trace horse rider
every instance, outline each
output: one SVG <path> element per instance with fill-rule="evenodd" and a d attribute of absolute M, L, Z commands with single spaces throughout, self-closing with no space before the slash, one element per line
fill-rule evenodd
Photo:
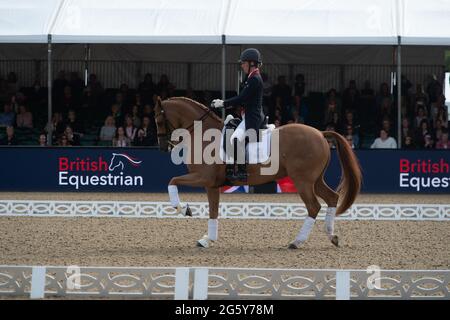
<path fill-rule="evenodd" d="M 231 137 L 232 142 L 237 138 L 241 143 L 246 137 L 245 132 L 250 129 L 254 129 L 257 136 L 264 123 L 265 116 L 263 112 L 262 101 L 263 103 L 263 81 L 261 77 L 259 68 L 262 64 L 261 54 L 256 48 L 248 48 L 241 53 L 239 62 L 243 71 L 247 77 L 242 90 L 238 96 L 225 100 L 216 99 L 211 102 L 211 107 L 216 108 L 226 108 L 237 106 L 243 106 L 243 111 L 241 115 L 243 120 L 238 126 Z M 244 164 L 238 164 L 238 171 L 234 178 L 243 181 L 247 180 L 246 159 Z M 238 157 L 235 154 L 235 159 Z M 244 154 L 246 153 L 244 149 Z"/>

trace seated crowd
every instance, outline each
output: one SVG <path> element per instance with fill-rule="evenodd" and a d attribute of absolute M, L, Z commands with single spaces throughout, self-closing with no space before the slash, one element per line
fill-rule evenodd
<path fill-rule="evenodd" d="M 207 105 L 216 97 L 212 91 L 195 91 L 191 88 L 177 91 L 166 75 L 162 75 L 158 83 L 154 84 L 151 74 L 147 74 L 136 89 L 130 89 L 127 84 L 121 84 L 118 89 L 104 89 L 95 74 L 90 74 L 87 87 L 76 72 L 71 72 L 68 79 L 65 72 L 61 71 L 53 83 L 52 98 L 54 111 L 51 121 L 47 123 L 47 90 L 37 83 L 31 88 L 20 88 L 17 76 L 11 71 L 4 80 L 0 77 L 0 103 L 3 107 L 0 114 L 0 145 L 32 144 L 47 146 L 47 132 L 52 132 L 53 145 L 67 146 L 93 145 L 122 147 L 133 146 L 157 146 L 157 136 L 153 110 L 155 97 L 159 95 L 163 99 L 178 95 L 186 96 Z M 391 91 L 388 84 L 382 83 L 376 93 L 368 80 L 360 89 L 352 79 L 342 93 L 332 88 L 326 93 L 308 92 L 304 75 L 298 73 L 291 88 L 285 76 L 278 76 L 276 84 L 272 85 L 267 74 L 263 73 L 264 87 L 263 105 L 265 114 L 269 116 L 269 121 L 277 126 L 292 123 L 302 123 L 313 126 L 321 130 L 329 130 L 341 133 L 353 148 L 398 148 L 396 87 Z M 402 75 L 402 108 L 401 129 L 402 149 L 450 149 L 448 138 L 448 113 L 442 86 L 434 77 L 425 86 L 418 84 L 414 87 L 406 77 Z M 239 116 L 241 108 L 236 106 L 230 113 Z"/>

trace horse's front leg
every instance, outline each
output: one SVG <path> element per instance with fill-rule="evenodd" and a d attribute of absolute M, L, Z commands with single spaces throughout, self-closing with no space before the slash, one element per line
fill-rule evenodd
<path fill-rule="evenodd" d="M 218 237 L 218 221 L 219 199 L 220 195 L 219 188 L 212 188 L 206 187 L 209 205 L 208 233 L 201 238 L 197 243 L 197 246 L 207 248 L 215 241 L 217 241 Z"/>
<path fill-rule="evenodd" d="M 188 205 L 180 202 L 177 185 L 183 185 L 197 187 L 201 187 L 205 185 L 205 182 L 199 174 L 194 172 L 184 175 L 172 178 L 169 183 L 168 188 L 169 198 L 172 206 L 177 209 L 177 213 L 181 213 L 184 215 L 192 216 L 191 210 Z"/>

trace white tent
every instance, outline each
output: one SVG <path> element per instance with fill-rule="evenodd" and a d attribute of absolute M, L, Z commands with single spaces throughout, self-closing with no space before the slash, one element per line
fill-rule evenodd
<path fill-rule="evenodd" d="M 373 0 L 369 1 L 347 0 L 193 0 L 187 1 L 179 0 L 41 0 L 0 0 L 0 43 L 46 43 L 48 35 L 52 35 L 52 43 L 122 43 L 221 44 L 223 34 L 227 44 L 337 44 L 360 45 L 396 45 L 400 35 L 403 44 L 420 45 L 450 45 L 450 2 L 446 0 Z"/>
<path fill-rule="evenodd" d="M 218 44 L 222 43 L 222 34 L 225 17 L 224 13 L 228 4 L 227 0 L 198 0 L 180 1 L 154 0 L 150 1 L 142 0 L 66 0 L 63 5 L 57 17 L 54 27 L 51 31 L 54 43 L 189 43 L 201 43 Z"/>
<path fill-rule="evenodd" d="M 52 24 L 55 19 L 62 0 L 21 0 L 17 1 L 5 0 L 0 0 L 0 43 L 46 43 Z"/>
<path fill-rule="evenodd" d="M 397 44 L 397 20 L 395 1 L 389 0 L 373 0 L 369 1 L 349 0 L 310 0 L 306 1 L 286 0 L 251 0 L 249 1 L 232 1 L 225 31 L 228 43 L 277 44 L 375 44 L 379 45 Z"/>
<path fill-rule="evenodd" d="M 401 37 L 401 43 L 411 45 L 450 45 L 450 1 L 446 0 L 434 0 L 430 1 L 416 0 L 401 0 L 402 6 L 398 13 L 402 16 L 400 28 L 398 30 Z"/>

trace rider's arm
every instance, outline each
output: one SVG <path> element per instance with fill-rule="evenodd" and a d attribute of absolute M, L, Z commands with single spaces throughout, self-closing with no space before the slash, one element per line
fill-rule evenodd
<path fill-rule="evenodd" d="M 245 101 L 252 95 L 253 95 L 257 88 L 258 81 L 256 77 L 251 77 L 247 82 L 247 83 L 241 91 L 239 95 L 231 98 L 224 101 L 224 107 L 226 108 L 228 107 L 242 105 L 244 101 Z"/>

